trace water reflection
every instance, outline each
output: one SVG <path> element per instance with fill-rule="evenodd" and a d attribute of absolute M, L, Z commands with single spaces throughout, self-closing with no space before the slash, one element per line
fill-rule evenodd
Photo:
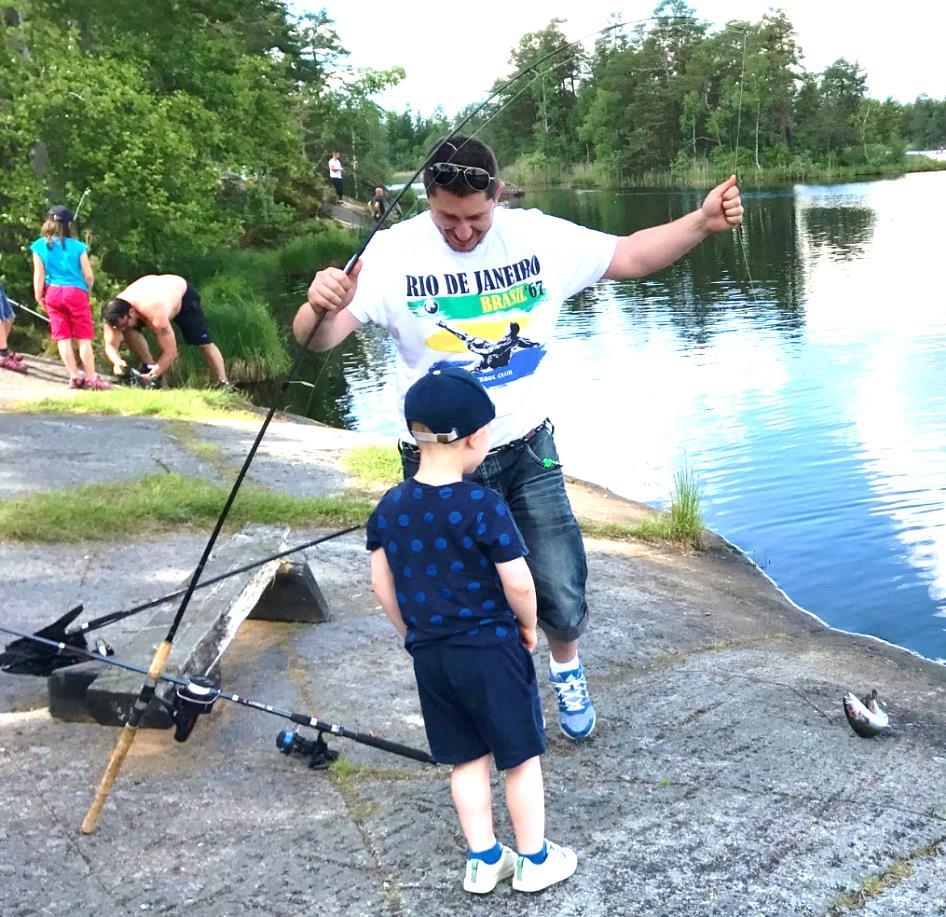
<path fill-rule="evenodd" d="M 823 187 L 806 186 L 746 194 L 747 217 L 742 231 L 711 238 L 677 265 L 639 282 L 604 282 L 568 301 L 560 319 L 549 393 L 562 454 L 569 471 L 637 499 L 666 503 L 675 473 L 686 463 L 702 477 L 708 525 L 745 549 L 798 602 L 839 627 L 874 634 L 936 658 L 946 656 L 946 362 L 946 320 L 939 290 L 939 216 L 946 200 L 946 174 L 926 174 L 897 180 Z M 313 356 L 306 377 L 319 380 L 317 391 L 293 391 L 291 407 L 327 422 L 395 436 L 397 413 L 391 381 L 394 347 L 379 329 L 365 329 L 326 360 Z M 679 216 L 701 203 L 699 193 L 531 193 L 526 203 L 607 231 L 625 233 Z"/>
<path fill-rule="evenodd" d="M 826 249 L 828 256 L 836 260 L 862 257 L 866 243 L 870 240 L 875 220 L 875 214 L 872 209 L 860 207 L 838 207 L 812 206 L 804 209 L 804 225 L 802 235 L 812 246 Z"/>

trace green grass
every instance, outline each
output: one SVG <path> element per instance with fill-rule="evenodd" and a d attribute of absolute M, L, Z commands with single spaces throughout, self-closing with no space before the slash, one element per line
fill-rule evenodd
<path fill-rule="evenodd" d="M 164 419 L 198 421 L 238 416 L 256 417 L 246 411 L 247 402 L 235 392 L 183 388 L 177 389 L 156 390 L 117 386 L 110 391 L 98 392 L 83 392 L 77 397 L 51 397 L 33 401 L 17 402 L 11 405 L 11 410 L 20 413 L 100 414 L 155 417 Z"/>
<path fill-rule="evenodd" d="M 223 355 L 229 380 L 237 382 L 250 382 L 277 377 L 289 370 L 291 362 L 284 338 L 285 334 L 265 301 L 244 278 L 237 276 L 217 275 L 200 289 L 202 304 L 213 340 Z M 214 381 L 200 348 L 179 343 L 179 358 L 171 369 L 171 376 L 176 384 L 206 384 Z"/>
<path fill-rule="evenodd" d="M 918 156 L 890 155 L 847 165 L 831 158 L 823 162 L 814 162 L 804 155 L 792 157 L 779 164 L 770 164 L 757 169 L 749 151 L 744 149 L 739 151 L 738 166 L 733 153 L 721 154 L 712 160 L 681 157 L 668 169 L 632 173 L 613 168 L 602 162 L 583 162 L 567 163 L 539 154 L 526 155 L 503 169 L 505 178 L 530 190 L 557 187 L 589 189 L 644 188 L 711 188 L 736 171 L 741 187 L 763 187 L 794 182 L 829 183 L 872 178 L 921 171 L 946 170 L 946 164 Z"/>
<path fill-rule="evenodd" d="M 907 854 L 892 861 L 882 872 L 866 876 L 858 889 L 844 891 L 827 910 L 827 917 L 835 917 L 862 910 L 870 900 L 899 885 L 912 875 L 914 863 L 927 859 L 932 859 L 941 855 L 939 843 L 934 843 L 915 848 Z"/>
<path fill-rule="evenodd" d="M 702 488 L 698 478 L 692 470 L 685 469 L 674 475 L 675 488 L 669 511 L 659 511 L 653 516 L 636 525 L 594 522 L 580 519 L 581 530 L 587 535 L 612 540 L 642 539 L 652 541 L 665 541 L 699 550 L 703 544 Z"/>
<path fill-rule="evenodd" d="M 40 493 L 0 503 L 0 538 L 21 541 L 57 543 L 87 540 L 114 540 L 130 536 L 181 530 L 207 530 L 217 519 L 229 492 L 228 486 L 173 474 L 156 474 L 124 483 L 93 484 L 66 491 Z M 237 529 L 247 523 L 342 526 L 364 522 L 374 505 L 366 500 L 346 498 L 302 498 L 250 487 L 242 487 L 228 518 L 228 527 Z"/>
<path fill-rule="evenodd" d="M 390 487 L 402 480 L 403 475 L 400 457 L 395 447 L 377 446 L 356 447 L 344 457 L 345 468 L 357 479 L 359 486 L 366 488 L 374 488 L 379 486 Z"/>

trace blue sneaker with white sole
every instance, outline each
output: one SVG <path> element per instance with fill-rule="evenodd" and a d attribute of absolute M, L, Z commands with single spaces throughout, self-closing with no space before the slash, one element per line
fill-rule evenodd
<path fill-rule="evenodd" d="M 556 692 L 559 710 L 559 723 L 562 731 L 569 739 L 582 740 L 590 737 L 596 722 L 596 712 L 590 697 L 586 679 L 580 662 L 577 668 L 556 674 L 549 670 L 549 681 Z"/>

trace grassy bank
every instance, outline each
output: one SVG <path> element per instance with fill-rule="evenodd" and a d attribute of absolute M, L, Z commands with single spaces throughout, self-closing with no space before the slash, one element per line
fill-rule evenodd
<path fill-rule="evenodd" d="M 750 160 L 748 151 L 744 151 L 737 166 L 735 161 L 680 160 L 667 169 L 633 173 L 612 169 L 601 163 L 563 163 L 556 159 L 535 155 L 524 157 L 503 169 L 503 177 L 526 188 L 613 189 L 647 188 L 706 188 L 714 186 L 736 171 L 741 186 L 754 188 L 795 183 L 834 183 L 890 176 L 913 172 L 946 170 L 946 162 L 937 162 L 918 155 L 882 161 L 844 165 L 834 161 L 815 163 L 803 157 L 797 157 L 780 165 L 759 168 Z"/>
<path fill-rule="evenodd" d="M 17 541 L 60 543 L 86 540 L 107 541 L 172 531 L 207 531 L 216 521 L 229 493 L 229 488 L 215 483 L 173 474 L 157 474 L 128 482 L 88 485 L 66 491 L 35 494 L 0 504 L 0 538 Z M 370 501 L 345 498 L 300 498 L 247 486 L 241 489 L 228 518 L 228 529 L 237 529 L 248 523 L 281 524 L 297 527 L 322 525 L 345 526 L 365 521 L 373 507 Z"/>
<path fill-rule="evenodd" d="M 651 541 L 665 541 L 684 547 L 699 549 L 703 543 L 702 487 L 697 476 L 691 469 L 684 468 L 674 476 L 674 487 L 669 510 L 656 512 L 653 516 L 635 525 L 604 523 L 579 517 L 580 528 L 585 535 L 613 540 L 639 539 Z M 369 446 L 352 450 L 344 459 L 348 471 L 355 476 L 360 486 L 366 489 L 375 489 L 392 486 L 402 479 L 402 467 L 397 450 L 393 447 Z"/>
<path fill-rule="evenodd" d="M 309 232 L 292 238 L 274 249 L 212 252 L 196 258 L 187 268 L 188 276 L 199 290 L 213 337 L 225 359 L 229 378 L 236 382 L 255 382 L 281 377 L 291 367 L 289 318 L 301 300 L 315 272 L 327 266 L 343 266 L 356 249 L 361 238 L 358 233 L 326 221 L 313 224 Z M 200 384 L 209 381 L 209 373 L 198 348 L 183 346 L 171 379 L 177 384 Z"/>
<path fill-rule="evenodd" d="M 290 367 L 289 316 L 302 299 L 315 272 L 329 265 L 343 266 L 362 240 L 360 234 L 329 221 L 317 221 L 303 234 L 292 237 L 278 247 L 264 250 L 250 249 L 211 251 L 165 268 L 186 277 L 199 292 L 213 339 L 223 354 L 230 380 L 238 383 L 277 378 Z M 55 346 L 49 339 L 48 324 L 24 314 L 19 315 L 10 342 L 15 349 L 57 358 Z M 201 385 L 213 381 L 198 348 L 185 345 L 178 334 L 179 358 L 169 374 L 173 385 Z M 102 302 L 133 279 L 129 277 L 109 283 L 106 277 L 96 288 L 91 307 L 97 325 Z M 97 334 L 95 342 L 97 366 L 108 367 L 102 351 L 101 334 Z M 32 306 L 32 295 L 23 290 L 10 290 L 10 296 Z M 147 332 L 153 354 L 157 352 L 152 336 Z"/>
<path fill-rule="evenodd" d="M 171 420 L 202 421 L 233 417 L 251 419 L 258 416 L 247 410 L 248 404 L 238 393 L 205 389 L 177 389 L 155 390 L 116 386 L 112 390 L 103 392 L 82 392 L 79 397 L 55 397 L 12 403 L 10 409 L 16 413 L 98 414 L 154 417 Z"/>
<path fill-rule="evenodd" d="M 671 497 L 669 510 L 657 510 L 638 523 L 602 521 L 602 513 L 597 513 L 595 518 L 578 517 L 580 527 L 584 535 L 608 540 L 621 541 L 639 540 L 668 543 L 681 548 L 699 550 L 704 546 L 704 536 L 702 506 L 702 488 L 696 475 L 687 468 L 674 475 L 674 491 Z"/>

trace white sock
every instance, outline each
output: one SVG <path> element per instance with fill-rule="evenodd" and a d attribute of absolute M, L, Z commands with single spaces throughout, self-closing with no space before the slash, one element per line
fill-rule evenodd
<path fill-rule="evenodd" d="M 580 662 L 577 651 L 575 655 L 570 661 L 564 662 L 558 662 L 550 655 L 549 663 L 550 671 L 554 674 L 558 675 L 570 671 L 576 670 L 580 666 Z"/>

